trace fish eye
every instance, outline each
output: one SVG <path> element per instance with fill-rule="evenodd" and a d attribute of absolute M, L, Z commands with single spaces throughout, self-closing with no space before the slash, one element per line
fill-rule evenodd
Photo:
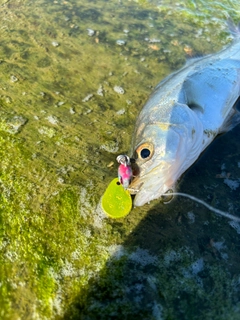
<path fill-rule="evenodd" d="M 154 152 L 154 149 L 152 143 L 146 142 L 148 143 L 145 143 L 139 146 L 136 150 L 137 157 L 142 160 L 149 160 L 152 156 Z"/>
<path fill-rule="evenodd" d="M 145 148 L 143 149 L 142 149 L 140 153 L 141 157 L 141 158 L 145 159 L 149 157 L 151 152 L 150 151 L 149 149 Z"/>

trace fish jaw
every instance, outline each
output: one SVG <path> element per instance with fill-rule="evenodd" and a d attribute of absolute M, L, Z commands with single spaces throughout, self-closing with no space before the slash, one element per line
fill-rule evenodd
<path fill-rule="evenodd" d="M 135 194 L 134 201 L 134 206 L 142 206 L 147 203 L 153 200 L 159 198 L 163 194 L 173 187 L 174 182 L 170 176 L 167 180 L 167 175 L 166 169 L 170 167 L 170 165 L 166 163 L 165 164 L 161 163 L 165 170 L 154 169 L 146 174 L 135 178 L 130 186 L 130 192 Z"/>

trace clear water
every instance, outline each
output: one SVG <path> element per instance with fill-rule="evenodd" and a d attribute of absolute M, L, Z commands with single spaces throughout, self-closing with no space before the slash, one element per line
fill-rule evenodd
<path fill-rule="evenodd" d="M 1 159 L 0 182 L 0 319 L 235 319 L 239 319 L 240 297 L 239 225 L 216 215 L 187 199 L 177 198 L 167 205 L 157 202 L 135 209 L 125 219 L 113 221 L 104 217 L 98 207 L 99 200 L 107 185 L 117 174 L 116 156 L 120 153 L 128 153 L 136 117 L 152 89 L 162 78 L 183 65 L 188 57 L 215 52 L 231 41 L 226 25 L 228 15 L 237 23 L 240 19 L 240 6 L 238 1 L 180 1 L 174 4 L 170 1 L 10 1 L 0 1 L 1 24 L 0 67 L 1 72 L 0 93 L 0 147 Z M 239 195 L 240 167 L 239 126 L 232 131 L 216 139 L 196 164 L 183 176 L 178 187 L 179 191 L 195 195 L 222 210 L 238 215 L 240 206 Z"/>

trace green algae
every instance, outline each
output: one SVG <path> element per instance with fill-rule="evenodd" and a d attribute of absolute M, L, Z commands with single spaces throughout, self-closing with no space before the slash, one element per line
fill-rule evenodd
<path fill-rule="evenodd" d="M 167 0 L 159 6 L 154 2 L 112 1 L 10 1 L 1 2 L 0 12 L 2 16 L 0 58 L 1 83 L 0 88 L 0 150 L 1 160 L 0 183 L 0 315 L 2 319 L 78 319 L 82 317 L 97 319 L 123 318 L 176 319 L 181 316 L 191 320 L 198 315 L 195 310 L 202 307 L 202 319 L 235 319 L 239 310 L 239 263 L 238 234 L 226 221 L 222 221 L 187 200 L 178 199 L 167 206 L 155 203 L 134 210 L 127 217 L 116 222 L 109 221 L 99 210 L 98 203 L 110 180 L 116 177 L 117 165 L 107 166 L 116 157 L 115 150 L 128 152 L 136 116 L 152 89 L 163 77 L 183 64 L 188 52 L 194 56 L 218 50 L 230 41 L 225 25 L 226 12 L 237 22 L 240 16 L 237 2 L 212 3 L 185 1 L 174 6 Z M 235 193 L 222 183 L 213 179 L 219 173 L 222 162 L 216 151 L 211 154 L 212 164 L 208 161 L 191 171 L 191 179 L 186 175 L 180 187 L 187 192 L 196 194 L 228 210 L 231 203 L 236 211 L 240 204 Z M 238 138 L 231 136 L 227 141 L 228 149 L 223 141 L 220 150 L 226 150 L 224 158 L 229 159 L 229 152 L 234 163 L 227 168 L 237 180 L 239 173 L 237 162 Z M 194 275 L 190 266 L 202 257 L 205 267 Z M 218 250 L 210 245 L 215 242 L 225 241 L 226 249 Z M 166 264 L 167 253 L 175 251 L 178 258 Z M 195 224 L 190 224 L 186 214 L 192 210 L 195 214 Z M 118 95 L 114 90 L 114 86 L 124 87 L 125 95 Z M 115 45 L 118 39 L 126 39 L 126 45 L 122 47 Z M 152 44 L 144 38 L 159 39 L 160 43 Z M 89 37 L 87 28 L 95 30 L 95 36 Z M 101 84 L 103 95 L 96 93 Z M 84 100 L 91 93 L 92 99 Z M 60 46 L 53 46 L 55 40 Z M 117 113 L 124 108 L 125 113 Z M 218 183 L 217 189 L 212 185 Z"/>
<path fill-rule="evenodd" d="M 182 250 L 172 253 L 173 258 L 168 263 L 166 251 L 165 256 L 161 255 L 159 261 L 155 260 L 153 264 L 142 263 L 143 257 L 143 253 L 139 254 L 138 260 L 134 261 L 129 253 L 125 252 L 122 258 L 112 260 L 108 263 L 99 277 L 89 291 L 87 298 L 83 303 L 80 295 L 75 304 L 75 309 L 71 309 L 70 313 L 66 314 L 66 318 L 78 319 L 80 314 L 82 318 L 87 317 L 91 319 L 122 319 L 123 316 L 129 319 L 137 319 L 137 317 L 143 317 L 146 319 L 175 319 L 182 317 L 185 319 L 201 319 L 212 318 L 229 319 L 233 316 L 237 317 L 239 310 L 239 302 L 232 309 L 232 301 L 238 300 L 237 295 L 238 290 L 232 290 L 234 283 L 238 283 L 238 278 L 233 276 L 232 280 L 229 281 L 229 275 L 225 270 L 216 263 L 208 265 L 196 272 L 192 267 L 195 262 L 193 254 L 187 247 Z M 183 282 L 183 273 L 186 278 Z M 149 261 L 152 256 L 148 256 Z M 222 301 L 221 305 L 218 301 Z"/>

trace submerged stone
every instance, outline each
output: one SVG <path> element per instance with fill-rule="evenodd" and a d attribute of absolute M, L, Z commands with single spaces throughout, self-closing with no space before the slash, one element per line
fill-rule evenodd
<path fill-rule="evenodd" d="M 94 30 L 89 28 L 88 30 L 87 28 L 88 36 L 92 37 L 95 33 L 95 31 Z"/>
<path fill-rule="evenodd" d="M 124 46 L 126 43 L 126 41 L 124 40 L 120 40 L 120 39 L 116 41 L 116 44 L 120 46 Z"/>
<path fill-rule="evenodd" d="M 13 82 L 13 83 L 18 81 L 18 78 L 16 76 L 12 75 L 11 74 L 10 80 L 11 78 L 11 82 Z"/>
<path fill-rule="evenodd" d="M 58 47 L 59 45 L 60 44 L 56 41 L 52 41 L 52 45 L 55 47 Z"/>
<path fill-rule="evenodd" d="M 14 116 L 14 117 L 7 120 L 6 123 L 6 131 L 10 133 L 15 134 L 19 132 L 26 123 L 27 123 L 28 119 L 27 119 L 22 116 Z"/>
<path fill-rule="evenodd" d="M 114 86 L 114 88 L 113 88 L 116 93 L 121 94 L 121 95 L 125 93 L 125 91 L 122 87 L 118 86 Z"/>
<path fill-rule="evenodd" d="M 105 143 L 100 146 L 100 149 L 102 149 L 110 153 L 115 153 L 119 151 L 119 145 L 118 141 L 109 141 Z"/>
<path fill-rule="evenodd" d="M 88 94 L 83 100 L 82 98 L 82 102 L 88 102 L 91 98 L 92 100 L 93 95 L 94 94 Z"/>

